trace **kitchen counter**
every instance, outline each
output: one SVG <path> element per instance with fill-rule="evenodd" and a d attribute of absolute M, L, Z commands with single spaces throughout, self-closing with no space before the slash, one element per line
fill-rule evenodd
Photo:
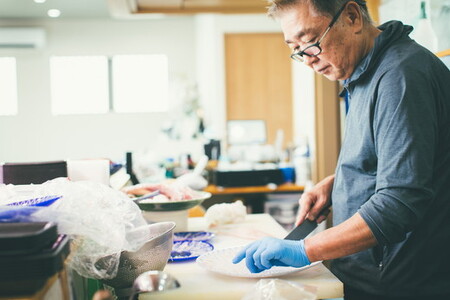
<path fill-rule="evenodd" d="M 224 300 L 241 299 L 260 280 L 256 278 L 239 278 L 217 274 L 203 269 L 194 261 L 172 262 L 168 263 L 164 270 L 175 277 L 181 284 L 181 288 L 164 293 L 140 295 L 139 299 L 192 299 L 198 300 L 205 299 Z M 270 236 L 282 238 L 286 235 L 286 231 L 268 214 L 254 214 L 246 216 L 245 222 L 237 224 L 231 224 L 208 230 L 204 218 L 188 218 L 188 230 L 193 231 L 207 230 L 215 232 L 216 236 L 210 241 L 216 249 L 245 245 L 264 236 Z M 278 278 L 301 284 L 313 285 L 317 290 L 317 299 L 336 298 L 343 296 L 343 285 L 323 264 L 319 263 L 315 266 L 302 271 Z"/>

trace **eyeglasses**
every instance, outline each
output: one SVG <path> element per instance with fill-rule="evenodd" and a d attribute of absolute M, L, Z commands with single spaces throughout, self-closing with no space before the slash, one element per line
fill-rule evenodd
<path fill-rule="evenodd" d="M 321 37 L 317 42 L 313 44 L 308 46 L 303 50 L 293 53 L 290 57 L 294 60 L 300 62 L 304 62 L 304 57 L 302 56 L 315 57 L 322 53 L 322 47 L 321 49 L 320 44 L 334 24 L 335 24 L 345 7 L 346 5 L 345 3 L 340 9 L 334 17 Z"/>

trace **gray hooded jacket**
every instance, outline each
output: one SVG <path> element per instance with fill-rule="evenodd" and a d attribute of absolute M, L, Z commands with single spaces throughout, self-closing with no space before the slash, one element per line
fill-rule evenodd
<path fill-rule="evenodd" d="M 346 121 L 346 132 L 337 167 L 332 195 L 333 211 L 333 222 L 337 225 L 358 212 L 369 226 L 378 242 L 377 247 L 332 261 L 332 270 L 345 284 L 372 294 L 398 296 L 450 294 L 450 71 L 437 57 L 408 37 L 413 28 L 395 20 L 379 26 L 382 32 L 376 39 L 373 49 L 358 65 L 352 75 L 344 84 L 349 96 L 349 109 Z"/>

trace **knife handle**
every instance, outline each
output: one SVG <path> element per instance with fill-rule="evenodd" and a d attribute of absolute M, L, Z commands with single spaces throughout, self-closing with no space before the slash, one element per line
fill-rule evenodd
<path fill-rule="evenodd" d="M 332 205 L 332 202 L 331 201 L 326 205 L 325 206 L 319 213 L 316 219 L 314 220 L 317 220 L 319 216 L 323 215 L 327 209 L 328 210 Z"/>
<path fill-rule="evenodd" d="M 313 221 L 308 220 L 310 219 L 305 219 L 301 224 L 296 226 L 284 239 L 289 240 L 300 240 L 306 238 L 318 225 L 315 220 Z M 320 211 L 319 216 L 323 214 L 330 206 L 331 208 L 331 203 L 329 203 Z"/>
<path fill-rule="evenodd" d="M 319 217 L 320 216 L 324 214 L 326 210 L 328 210 L 332 205 L 331 200 L 330 203 L 326 204 L 319 213 L 315 220 L 314 221 L 318 219 Z M 307 220 L 309 219 L 304 219 Z"/>

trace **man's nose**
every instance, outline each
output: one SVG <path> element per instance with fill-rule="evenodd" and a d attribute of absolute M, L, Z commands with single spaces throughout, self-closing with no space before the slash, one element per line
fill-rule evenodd
<path fill-rule="evenodd" d="M 304 55 L 303 60 L 304 58 L 304 62 L 308 67 L 312 67 L 313 64 L 319 60 L 317 56 L 308 56 Z"/>

